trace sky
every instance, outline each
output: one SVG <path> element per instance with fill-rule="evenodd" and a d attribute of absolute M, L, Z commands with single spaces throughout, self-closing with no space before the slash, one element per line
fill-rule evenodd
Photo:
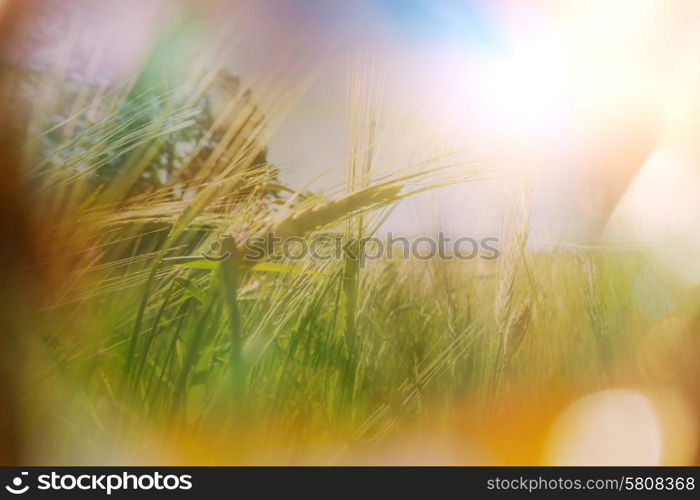
<path fill-rule="evenodd" d="M 507 205 L 518 196 L 525 170 L 533 169 L 537 163 L 569 162 L 567 139 L 563 124 L 552 125 L 566 113 L 562 93 L 552 92 L 547 77 L 558 78 L 553 70 L 543 78 L 527 76 L 527 61 L 508 67 L 498 62 L 506 58 L 519 37 L 528 37 L 539 29 L 539 13 L 501 2 L 393 0 L 346 2 L 277 0 L 252 4 L 242 19 L 256 19 L 258 24 L 246 27 L 246 43 L 239 58 L 234 54 L 231 67 L 244 74 L 263 73 L 287 55 L 280 47 L 288 48 L 291 40 L 297 44 L 293 57 L 301 74 L 318 70 L 314 82 L 270 142 L 270 158 L 282 168 L 284 178 L 293 185 L 323 188 L 341 181 L 350 136 L 348 86 L 350 65 L 360 57 L 374 66 L 370 79 L 381 92 L 381 117 L 385 125 L 381 139 L 385 151 L 400 150 L 423 143 L 423 156 L 446 150 L 456 151 L 455 157 L 468 161 L 478 159 L 503 170 L 503 174 L 491 181 L 448 188 L 404 202 L 382 229 L 414 235 L 434 229 L 437 211 L 444 229 L 476 237 L 499 233 Z M 542 193 L 539 220 L 544 225 L 558 225 L 556 238 L 561 236 L 567 214 L 577 209 L 569 202 L 578 174 L 574 168 L 552 168 L 547 172 L 557 189 Z M 540 148 L 556 134 L 556 147 Z M 510 89 L 514 79 L 522 81 L 517 89 Z"/>
<path fill-rule="evenodd" d="M 414 234 L 432 230 L 436 205 L 442 223 L 457 234 L 498 235 L 503 218 L 527 181 L 532 203 L 532 241 L 544 248 L 559 245 L 575 249 L 594 244 L 653 247 L 668 265 L 682 253 L 686 260 L 696 257 L 700 248 L 691 220 L 700 208 L 693 193 L 700 189 L 697 147 L 687 131 L 700 125 L 696 94 L 700 56 L 697 3 L 681 0 L 454 1 L 390 0 L 348 2 L 275 0 L 255 3 L 246 19 L 257 19 L 258 38 L 247 55 L 265 70 L 292 40 L 299 42 L 293 59 L 310 64 L 323 61 L 313 83 L 270 143 L 270 157 L 280 165 L 288 182 L 302 186 L 337 164 L 335 172 L 312 184 L 321 188 L 339 181 L 349 136 L 347 113 L 348 66 L 358 54 L 369 54 L 375 68 L 374 78 L 382 90 L 387 149 L 401 150 L 405 145 L 391 138 L 391 131 L 410 129 L 411 144 L 458 149 L 464 158 L 483 158 L 502 172 L 494 181 L 453 187 L 403 203 L 383 229 Z M 234 66 L 245 72 L 248 61 L 234 59 Z"/>
<path fill-rule="evenodd" d="M 381 170 L 447 151 L 464 160 L 485 162 L 501 172 L 494 180 L 446 188 L 402 203 L 382 230 L 414 235 L 434 231 L 438 213 L 443 229 L 471 237 L 499 234 L 502 220 L 527 183 L 532 203 L 533 243 L 584 246 L 601 237 L 615 244 L 641 243 L 678 249 L 693 257 L 700 252 L 691 214 L 700 213 L 696 196 L 700 155 L 692 132 L 700 123 L 700 55 L 699 4 L 691 0 L 355 0 L 267 0 L 261 1 L 107 0 L 97 3 L 84 0 L 25 0 L 31 40 L 10 51 L 3 50 L 4 57 L 42 68 L 55 59 L 55 42 L 75 32 L 85 49 L 70 64 L 86 78 L 119 83 L 144 62 L 149 46 L 188 13 L 198 16 L 203 37 L 220 34 L 221 57 L 229 71 L 251 86 L 254 98 L 283 97 L 292 104 L 281 117 L 270 116 L 276 130 L 269 142 L 269 159 L 279 167 L 284 181 L 297 188 L 328 189 L 342 182 L 349 149 L 351 106 L 358 101 L 349 97 L 351 68 L 361 66 L 367 87 L 375 93 L 380 147 L 375 164 Z M 102 53 L 101 63 L 91 64 L 89 54 Z"/>

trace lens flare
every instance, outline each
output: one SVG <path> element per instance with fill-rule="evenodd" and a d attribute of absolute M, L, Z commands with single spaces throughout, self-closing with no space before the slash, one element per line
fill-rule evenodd
<path fill-rule="evenodd" d="M 560 414 L 553 426 L 544 453 L 545 463 L 560 466 L 629 465 L 651 466 L 660 464 L 662 449 L 662 431 L 658 414 L 651 400 L 645 396 L 632 390 L 619 389 L 598 392 L 585 397 L 573 403 Z"/>

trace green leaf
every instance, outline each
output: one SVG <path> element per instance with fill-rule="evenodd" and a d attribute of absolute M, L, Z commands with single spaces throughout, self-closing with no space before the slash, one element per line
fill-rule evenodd
<path fill-rule="evenodd" d="M 291 273 L 302 274 L 317 276 L 324 276 L 325 274 L 320 272 L 302 268 L 301 267 L 293 266 L 272 262 L 259 262 L 250 268 L 251 271 L 266 272 Z"/>
<path fill-rule="evenodd" d="M 291 273 L 318 276 L 328 276 L 328 274 L 296 266 L 287 265 L 274 262 L 259 262 L 249 268 L 250 271 L 263 272 L 286 273 Z M 196 256 L 181 256 L 175 257 L 164 258 L 163 261 L 169 263 L 180 266 L 194 269 L 213 270 L 218 269 L 221 263 Z"/>
<path fill-rule="evenodd" d="M 165 262 L 184 267 L 196 269 L 213 270 L 218 269 L 220 262 L 209 260 L 196 256 L 182 256 L 178 257 L 163 258 L 163 262 Z"/>
<path fill-rule="evenodd" d="M 197 300 L 202 304 L 205 304 L 207 300 L 207 295 L 204 289 L 203 289 L 188 279 L 180 278 L 176 278 L 176 281 L 193 297 Z"/>

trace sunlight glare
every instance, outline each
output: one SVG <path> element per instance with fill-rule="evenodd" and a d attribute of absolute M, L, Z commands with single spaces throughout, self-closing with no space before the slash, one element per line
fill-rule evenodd
<path fill-rule="evenodd" d="M 596 466 L 631 465 L 648 466 L 659 465 L 662 451 L 662 432 L 658 415 L 652 402 L 645 396 L 632 390 L 619 389 L 598 392 L 587 396 L 574 402 L 559 415 L 552 428 L 545 450 L 544 463 L 548 465 L 567 466 Z"/>

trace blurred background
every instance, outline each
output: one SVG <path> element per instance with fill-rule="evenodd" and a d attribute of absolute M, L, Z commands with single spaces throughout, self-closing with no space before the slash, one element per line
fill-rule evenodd
<path fill-rule="evenodd" d="M 154 43 L 188 21 L 186 39 L 167 56 L 182 63 L 205 43 L 216 43 L 222 65 L 249 85 L 259 84 L 261 99 L 270 74 L 276 70 L 290 88 L 302 81 L 308 86 L 269 141 L 269 158 L 280 167 L 283 179 L 300 188 L 327 187 L 342 180 L 342 169 L 335 168 L 347 157 L 348 81 L 353 62 L 362 57 L 371 69 L 384 122 L 383 155 L 392 159 L 401 150 L 437 145 L 488 157 L 488 161 L 504 169 L 503 179 L 488 186 L 444 189 L 437 197 L 456 232 L 493 232 L 500 222 L 502 192 L 528 175 L 536 203 L 535 235 L 542 244 L 578 244 L 591 232 L 599 234 L 615 211 L 615 219 L 638 220 L 634 232 L 611 232 L 609 239 L 666 246 L 671 233 L 692 237 L 681 220 L 677 230 L 649 222 L 672 210 L 675 219 L 694 218 L 696 178 L 686 166 L 694 161 L 692 129 L 699 111 L 695 91 L 698 75 L 697 5 L 692 1 L 552 1 L 514 2 L 387 0 L 353 2 L 272 0 L 263 2 L 187 1 L 99 2 L 31 1 L 5 5 L 8 27 L 3 50 L 3 60 L 37 69 L 48 69 L 62 56 L 72 77 L 100 84 L 121 82 L 143 65 Z M 414 217 L 426 200 L 416 198 L 395 214 L 387 227 L 415 233 Z M 669 186 L 668 178 L 680 179 Z"/>
<path fill-rule="evenodd" d="M 692 0 L 363 0 L 352 2 L 320 0 L 204 1 L 168 0 L 0 0 L 0 52 L 4 103 L 8 111 L 1 119 L 3 161 L 3 271 L 7 285 L 1 295 L 5 327 L 3 408 L 4 462 L 90 460 L 86 456 L 64 457 L 35 450 L 40 445 L 18 432 L 34 409 L 22 409 L 24 359 L 36 349 L 21 339 L 26 316 L 44 309 L 60 279 L 34 271 L 39 249 L 61 240 L 52 227 L 32 227 L 34 183 L 22 183 L 27 154 L 24 139 L 32 134 L 38 102 L 20 93 L 16 68 L 41 77 L 50 89 L 85 85 L 103 95 L 135 78 L 177 80 L 203 60 L 231 76 L 231 87 L 244 88 L 266 121 L 265 161 L 276 167 L 279 182 L 298 192 L 325 192 L 343 184 L 353 151 L 349 139 L 357 114 L 368 113 L 362 131 L 372 130 L 374 162 L 390 173 L 403 162 L 418 161 L 438 151 L 487 165 L 498 173 L 481 182 L 444 186 L 404 199 L 381 223 L 376 231 L 414 237 L 442 230 L 457 236 L 502 236 L 504 222 L 526 192 L 529 237 L 523 248 L 545 260 L 542 269 L 552 270 L 550 251 L 578 254 L 593 249 L 611 251 L 621 263 L 630 263 L 642 251 L 645 261 L 623 282 L 609 286 L 616 298 L 601 297 L 602 308 L 634 309 L 644 320 L 644 334 L 629 341 L 616 356 L 599 361 L 612 371 L 596 381 L 578 380 L 575 388 L 554 383 L 536 399 L 526 377 L 515 379 L 487 425 L 477 417 L 493 411 L 492 405 L 461 396 L 423 419 L 412 420 L 381 444 L 354 444 L 339 458 L 333 450 L 293 457 L 244 451 L 234 459 L 215 449 L 213 432 L 194 443 L 164 434 L 145 461 L 211 462 L 500 463 L 584 463 L 697 464 L 698 421 L 697 346 L 700 324 L 700 151 L 695 135 L 700 119 L 700 4 Z M 209 98 L 214 118 L 227 104 L 225 92 Z M 558 308 L 574 316 L 577 307 L 562 292 Z M 539 314 L 542 321 L 560 293 L 552 289 Z M 641 323 L 619 321 L 619 329 L 632 336 Z M 360 86 L 371 112 L 352 101 Z M 97 461 L 133 460 L 116 452 Z M 70 120 L 69 114 L 53 120 L 55 128 Z M 550 342 L 531 349 L 555 349 Z M 288 447 L 286 434 L 276 446 Z M 597 272 L 610 274 L 613 264 Z"/>

